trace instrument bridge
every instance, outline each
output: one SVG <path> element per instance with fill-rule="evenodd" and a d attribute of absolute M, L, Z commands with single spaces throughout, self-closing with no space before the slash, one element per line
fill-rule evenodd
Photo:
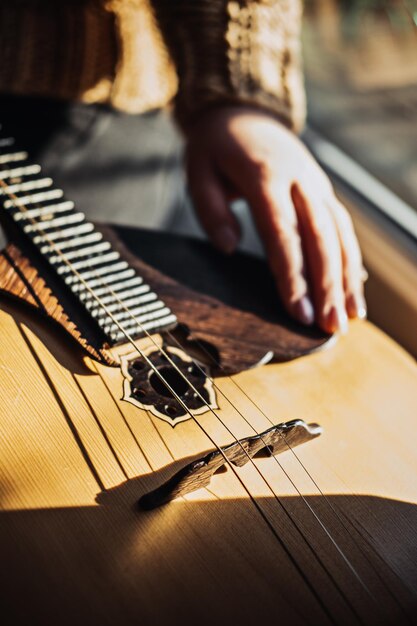
<path fill-rule="evenodd" d="M 322 427 L 315 423 L 308 424 L 302 420 L 298 419 L 279 424 L 268 429 L 262 433 L 239 440 L 227 446 L 213 451 L 183 467 L 166 482 L 156 489 L 144 495 L 139 501 L 140 508 L 147 510 L 153 509 L 174 499 L 192 492 L 200 488 L 208 486 L 213 475 L 229 464 L 239 467 L 244 465 L 255 456 L 265 455 L 274 456 L 317 437 L 322 433 Z"/>

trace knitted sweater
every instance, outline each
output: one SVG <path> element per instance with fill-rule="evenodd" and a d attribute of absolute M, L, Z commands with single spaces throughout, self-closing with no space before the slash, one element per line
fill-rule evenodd
<path fill-rule="evenodd" d="M 105 103 L 130 113 L 139 113 L 174 102 L 177 117 L 182 125 L 204 108 L 220 103 L 246 103 L 272 111 L 290 127 L 297 130 L 302 126 L 305 109 L 300 60 L 299 34 L 301 18 L 301 0 L 11 0 L 0 3 L 0 93 L 37 95 L 95 103 Z"/>

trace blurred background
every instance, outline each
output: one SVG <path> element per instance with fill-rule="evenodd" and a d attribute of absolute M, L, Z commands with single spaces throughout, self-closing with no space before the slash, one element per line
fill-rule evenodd
<path fill-rule="evenodd" d="M 338 193 L 349 209 L 355 224 L 369 276 L 366 291 L 369 318 L 417 357 L 417 0 L 305 0 L 303 43 L 308 105 L 308 126 L 305 139 L 332 177 Z"/>
<path fill-rule="evenodd" d="M 304 41 L 304 53 L 310 125 L 319 130 L 417 210 L 417 0 L 305 0 Z"/>

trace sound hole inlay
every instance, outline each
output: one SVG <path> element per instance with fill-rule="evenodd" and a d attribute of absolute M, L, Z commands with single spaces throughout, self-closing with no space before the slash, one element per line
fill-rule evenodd
<path fill-rule="evenodd" d="M 147 351 L 146 355 L 153 367 L 135 352 L 121 357 L 121 370 L 124 377 L 124 392 L 123 399 L 130 402 L 138 407 L 149 411 L 174 426 L 178 423 L 217 407 L 214 390 L 207 366 L 193 363 L 189 357 L 181 350 L 173 347 L 163 346 L 169 357 L 164 356 L 156 347 Z M 175 394 L 181 399 L 187 409 L 176 399 Z"/>

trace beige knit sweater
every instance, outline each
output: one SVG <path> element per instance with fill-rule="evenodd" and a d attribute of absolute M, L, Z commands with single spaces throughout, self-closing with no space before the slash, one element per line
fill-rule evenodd
<path fill-rule="evenodd" d="M 49 96 L 92 103 L 105 103 L 131 113 L 139 113 L 174 102 L 179 123 L 184 123 L 201 110 L 216 103 L 229 102 L 247 103 L 273 111 L 291 127 L 297 130 L 302 126 L 305 110 L 304 95 L 300 65 L 299 34 L 301 18 L 301 0 L 8 0 L 0 3 L 0 92 L 5 93 Z"/>

